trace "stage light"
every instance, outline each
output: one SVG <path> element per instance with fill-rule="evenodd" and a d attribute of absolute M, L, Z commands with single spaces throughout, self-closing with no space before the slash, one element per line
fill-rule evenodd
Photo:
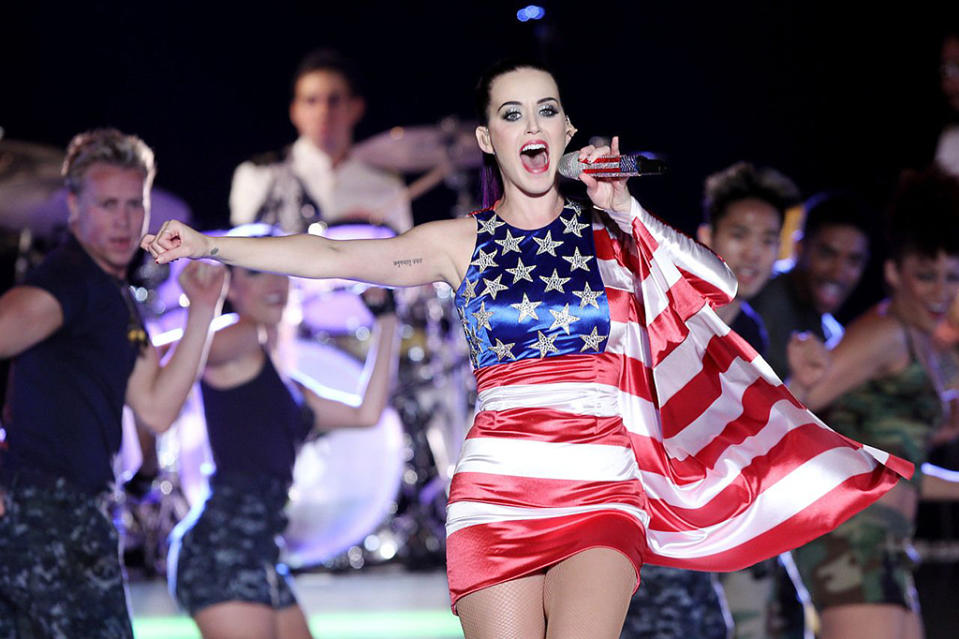
<path fill-rule="evenodd" d="M 528 5 L 528 6 L 517 11 L 517 19 L 521 22 L 526 22 L 530 20 L 539 20 L 543 18 L 545 14 L 545 10 L 543 7 L 536 5 Z"/>

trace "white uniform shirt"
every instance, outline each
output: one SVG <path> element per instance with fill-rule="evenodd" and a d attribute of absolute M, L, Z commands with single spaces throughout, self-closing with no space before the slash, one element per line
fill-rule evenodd
<path fill-rule="evenodd" d="M 267 199 L 272 197 L 284 203 L 278 210 L 278 223 L 285 231 L 300 232 L 316 212 L 311 210 L 298 210 L 291 203 L 297 201 L 300 190 L 304 189 L 309 197 L 319 205 L 321 220 L 331 223 L 354 219 L 387 224 L 400 233 L 412 227 L 412 216 L 405 186 L 398 178 L 374 168 L 348 156 L 334 168 L 329 156 L 302 136 L 292 146 L 288 157 L 283 162 L 259 165 L 248 161 L 239 165 L 234 173 L 230 196 L 231 224 L 236 225 L 252 222 Z"/>

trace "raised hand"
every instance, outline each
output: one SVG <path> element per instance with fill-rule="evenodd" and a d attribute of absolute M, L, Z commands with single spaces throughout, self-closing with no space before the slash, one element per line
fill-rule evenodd
<path fill-rule="evenodd" d="M 192 262 L 183 269 L 178 278 L 179 283 L 190 302 L 191 306 L 202 306 L 208 308 L 218 309 L 224 298 L 228 287 L 228 276 L 226 267 L 208 262 Z"/>
<path fill-rule="evenodd" d="M 831 362 L 831 354 L 819 338 L 807 332 L 793 333 L 787 346 L 787 355 L 791 376 L 791 388 L 795 385 L 802 389 L 807 389 L 816 384 L 830 366 Z"/>
<path fill-rule="evenodd" d="M 211 243 L 209 238 L 177 220 L 167 220 L 161 227 L 156 235 L 146 234 L 141 241 L 140 246 L 151 254 L 158 264 L 164 264 L 182 257 L 194 259 L 205 257 L 211 257 L 209 254 Z"/>
<path fill-rule="evenodd" d="M 597 178 L 582 172 L 578 178 L 587 186 L 587 194 L 595 206 L 602 209 L 625 213 L 630 212 L 631 202 L 631 197 L 626 187 L 627 178 Z M 608 156 L 620 156 L 619 137 L 614 135 L 610 146 L 605 146 L 596 147 L 591 144 L 579 150 L 579 162 L 592 162 L 601 157 Z"/>

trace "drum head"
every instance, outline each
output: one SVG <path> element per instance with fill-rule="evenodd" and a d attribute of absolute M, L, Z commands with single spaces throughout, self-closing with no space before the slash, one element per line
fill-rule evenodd
<path fill-rule="evenodd" d="M 290 519 L 285 538 L 284 562 L 294 568 L 316 565 L 334 557 L 359 542 L 386 518 L 395 502 L 400 486 L 404 466 L 403 453 L 404 444 L 402 423 L 393 408 L 386 408 L 377 425 L 367 428 L 335 430 L 303 446 L 297 457 L 287 513 Z M 298 370 L 304 371 L 325 388 L 321 393 L 333 399 L 349 399 L 343 395 L 356 393 L 363 366 L 352 357 L 333 348 L 312 342 L 300 342 L 296 351 Z"/>
<path fill-rule="evenodd" d="M 374 318 L 358 295 L 369 285 L 347 280 L 333 278 L 318 280 L 299 278 L 291 278 L 296 298 L 300 301 L 303 321 L 313 332 L 328 335 L 351 335 L 361 327 L 370 327 Z M 389 226 L 355 222 L 341 222 L 325 226 L 319 234 L 332 240 L 384 239 L 397 235 Z"/>

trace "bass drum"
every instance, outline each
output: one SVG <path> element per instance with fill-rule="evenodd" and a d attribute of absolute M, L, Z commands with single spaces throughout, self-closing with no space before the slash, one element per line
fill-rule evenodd
<path fill-rule="evenodd" d="M 305 443 L 297 454 L 288 506 L 289 525 L 285 535 L 284 561 L 294 569 L 319 565 L 339 555 L 361 541 L 390 515 L 395 505 L 403 473 L 405 445 L 402 424 L 396 412 L 388 406 L 375 427 L 335 430 Z M 163 438 L 160 457 L 175 460 L 183 492 L 193 507 L 203 502 L 208 494 L 208 478 L 215 468 L 209 446 L 199 389 L 195 389 L 176 424 Z M 348 403 L 357 403 L 363 364 L 338 349 L 312 341 L 296 340 L 286 354 L 296 378 L 324 397 Z"/>
<path fill-rule="evenodd" d="M 360 542 L 392 513 L 403 475 L 405 446 L 403 426 L 396 412 L 388 406 L 384 411 L 378 424 L 369 428 L 335 430 L 305 444 L 297 456 L 288 508 L 289 524 L 285 536 L 284 561 L 293 568 L 309 567 L 328 561 Z M 317 382 L 315 391 L 328 398 L 355 404 L 360 400 L 356 394 L 362 371 L 362 364 L 346 353 L 319 343 L 300 341 L 295 352 L 296 367 Z"/>

